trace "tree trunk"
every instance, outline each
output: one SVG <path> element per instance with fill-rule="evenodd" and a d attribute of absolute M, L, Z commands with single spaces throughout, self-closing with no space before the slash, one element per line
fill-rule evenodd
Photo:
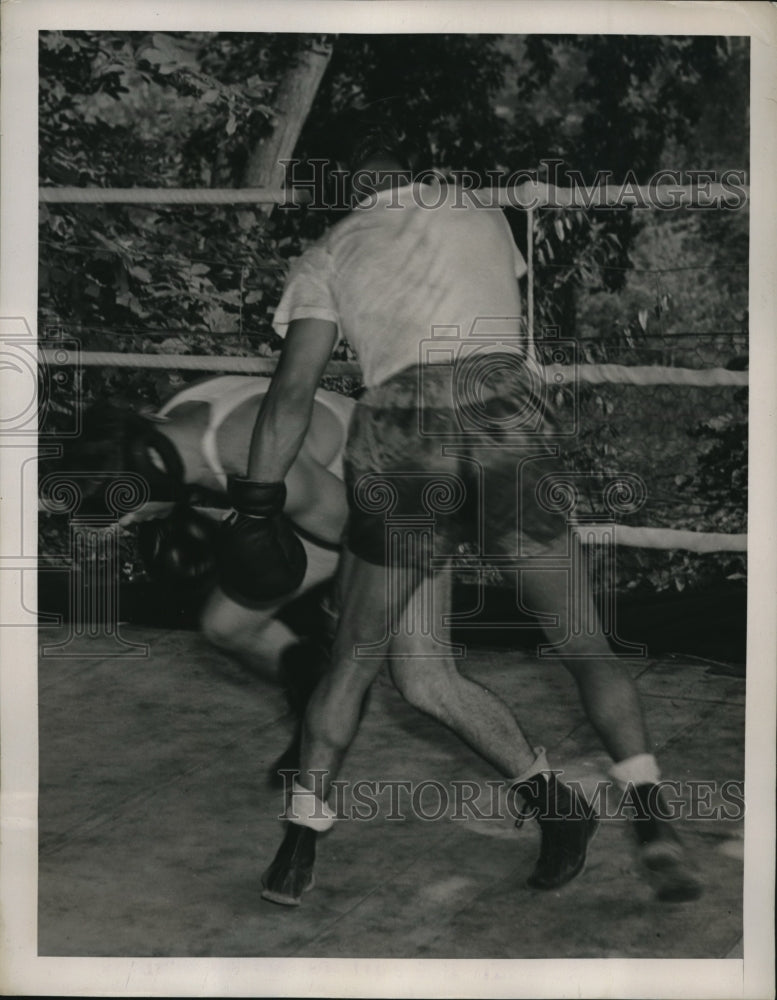
<path fill-rule="evenodd" d="M 322 40 L 311 47 L 300 49 L 295 60 L 279 83 L 273 102 L 277 117 L 272 133 L 259 141 L 249 157 L 244 176 L 244 186 L 249 187 L 282 187 L 285 177 L 285 167 L 278 161 L 291 158 L 319 86 L 332 54 L 332 42 Z M 269 213 L 272 209 L 270 205 L 263 208 Z"/>

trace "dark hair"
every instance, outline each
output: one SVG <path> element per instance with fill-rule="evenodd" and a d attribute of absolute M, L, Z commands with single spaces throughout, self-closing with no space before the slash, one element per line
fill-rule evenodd
<path fill-rule="evenodd" d="M 91 478 L 84 484 L 87 491 L 95 493 L 103 489 L 110 474 L 129 472 L 137 474 L 144 478 L 149 488 L 150 499 L 163 500 L 176 500 L 181 498 L 183 492 L 184 469 L 179 455 L 173 444 L 158 428 L 157 422 L 136 412 L 130 408 L 108 403 L 97 403 L 83 414 L 83 431 L 78 438 L 64 442 L 61 468 L 65 471 L 76 471 L 89 474 Z"/>
<path fill-rule="evenodd" d="M 82 431 L 79 437 L 65 441 L 62 462 L 63 468 L 68 471 L 85 471 L 99 473 L 128 471 L 126 460 L 126 446 L 128 439 L 144 434 L 152 428 L 152 421 L 129 408 L 109 403 L 98 403 L 86 409 L 82 415 Z"/>
<path fill-rule="evenodd" d="M 418 148 L 411 136 L 411 130 L 397 120 L 397 102 L 386 100 L 366 106 L 349 108 L 339 115 L 329 133 L 330 155 L 351 170 L 355 170 L 371 158 L 384 157 L 393 159 L 405 170 L 414 170 L 417 164 Z"/>

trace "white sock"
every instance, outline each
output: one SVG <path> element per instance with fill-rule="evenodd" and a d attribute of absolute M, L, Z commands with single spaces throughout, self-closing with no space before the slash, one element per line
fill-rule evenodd
<path fill-rule="evenodd" d="M 655 757 L 651 754 L 643 753 L 631 757 L 616 763 L 610 768 L 610 774 L 623 789 L 630 784 L 636 785 L 657 784 L 660 780 L 660 771 Z"/>
<path fill-rule="evenodd" d="M 541 773 L 550 771 L 550 767 L 547 759 L 546 752 L 544 747 L 535 747 L 533 750 L 535 754 L 535 761 L 513 780 L 512 784 L 514 785 L 527 780 Z"/>
<path fill-rule="evenodd" d="M 316 796 L 315 792 L 300 785 L 295 778 L 292 788 L 292 793 L 285 817 L 288 821 L 304 826 L 319 832 L 327 831 L 333 826 L 336 815 L 325 802 Z"/>

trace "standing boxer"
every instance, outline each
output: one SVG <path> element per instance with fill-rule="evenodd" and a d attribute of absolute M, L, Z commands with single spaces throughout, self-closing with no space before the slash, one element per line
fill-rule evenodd
<path fill-rule="evenodd" d="M 282 549 L 283 480 L 304 440 L 316 387 L 339 335 L 345 337 L 360 357 L 367 392 L 357 406 L 346 451 L 349 516 L 345 549 L 338 571 L 340 617 L 331 666 L 312 695 L 306 714 L 300 773 L 290 798 L 284 839 L 262 882 L 267 900 L 294 906 L 311 883 L 317 834 L 334 823 L 325 799 L 358 726 L 360 706 L 381 664 L 381 658 L 360 656 L 358 647 L 373 644 L 385 630 L 394 637 L 389 654 L 393 679 L 408 701 L 444 722 L 510 780 L 540 821 L 541 849 L 529 886 L 555 889 L 581 872 L 595 823 L 586 804 L 556 777 L 541 750 L 534 751 L 505 704 L 491 693 L 459 675 L 452 659 L 429 648 L 428 639 L 403 625 L 402 614 L 430 589 L 438 621 L 449 606 L 449 575 L 442 560 L 431 569 L 431 552 L 398 553 L 385 549 L 386 525 L 367 486 L 395 493 L 392 515 L 417 516 L 427 498 L 420 493 L 430 476 L 463 486 L 465 503 L 435 522 L 434 554 L 451 555 L 470 519 L 482 517 L 486 552 L 526 555 L 522 592 L 535 611 L 555 615 L 564 631 L 570 608 L 565 582 L 532 567 L 532 557 L 563 550 L 564 524 L 537 505 L 533 487 L 544 465 L 525 463 L 538 439 L 506 443 L 503 419 L 526 404 L 529 385 L 509 359 L 493 359 L 491 380 L 466 413 L 466 400 L 452 390 L 467 383 L 467 368 L 433 368 L 419 350 L 437 327 L 454 328 L 465 341 L 481 318 L 490 317 L 492 335 L 517 338 L 520 306 L 516 275 L 522 264 L 501 211 L 482 208 L 464 192 L 410 184 L 409 163 L 398 140 L 368 127 L 359 137 L 349 165 L 360 167 L 361 202 L 296 262 L 275 317 L 276 330 L 286 338 L 281 360 L 256 425 L 245 477 L 230 478 L 229 495 L 236 513 L 225 529 L 224 542 L 233 557 L 224 563 L 224 578 L 233 588 L 250 587 L 249 538 Z M 639 812 L 635 824 L 644 868 L 654 880 L 659 899 L 696 898 L 701 886 L 673 829 L 660 815 L 659 770 L 651 751 L 636 690 L 623 664 L 611 658 L 602 630 L 576 639 L 564 662 L 577 683 L 590 720 L 614 760 L 613 774 L 633 791 Z M 487 512 L 476 511 L 475 469 L 487 494 Z M 581 581 L 589 621 L 596 615 L 589 584 Z M 532 473 L 517 498 L 515 485 L 518 466 Z M 475 441 L 461 433 L 470 417 L 481 430 Z M 549 416 L 542 410 L 539 435 L 549 428 Z M 468 345 L 477 356 L 477 339 Z"/>

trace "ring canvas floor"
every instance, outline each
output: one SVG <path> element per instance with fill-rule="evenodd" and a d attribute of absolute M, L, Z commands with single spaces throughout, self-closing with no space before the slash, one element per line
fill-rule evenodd
<path fill-rule="evenodd" d="M 539 849 L 536 823 L 516 830 L 512 818 L 425 819 L 412 815 L 408 798 L 398 798 L 403 820 L 388 820 L 388 803 L 371 822 L 350 818 L 319 839 L 316 886 L 296 909 L 262 901 L 260 879 L 281 838 L 281 795 L 266 786 L 267 768 L 285 746 L 292 727 L 281 692 L 238 667 L 194 633 L 124 626 L 123 639 L 147 645 L 147 656 L 116 655 L 113 639 L 76 638 L 67 657 L 46 655 L 39 666 L 39 954 L 51 956 L 365 957 L 418 958 L 741 958 L 743 823 L 729 819 L 686 819 L 679 827 L 706 881 L 705 895 L 696 903 L 659 904 L 640 875 L 627 822 L 622 818 L 603 821 L 582 877 L 555 893 L 532 892 L 523 885 Z M 745 679 L 683 656 L 626 660 L 638 683 L 664 776 L 680 781 L 687 799 L 688 782 L 742 781 L 744 770 Z M 547 746 L 553 765 L 590 787 L 606 775 L 608 762 L 582 711 L 573 682 L 562 667 L 520 650 L 470 647 L 460 668 L 508 701 L 533 741 Z M 341 776 L 345 781 L 438 781 L 448 790 L 457 779 L 484 783 L 499 777 L 451 733 L 405 704 L 383 672 L 374 685 L 360 730 Z M 65 632 L 50 627 L 40 631 L 40 643 L 60 642 Z M 420 801 L 430 815 L 437 801 L 433 790 Z M 715 791 L 706 806 L 721 804 Z"/>

